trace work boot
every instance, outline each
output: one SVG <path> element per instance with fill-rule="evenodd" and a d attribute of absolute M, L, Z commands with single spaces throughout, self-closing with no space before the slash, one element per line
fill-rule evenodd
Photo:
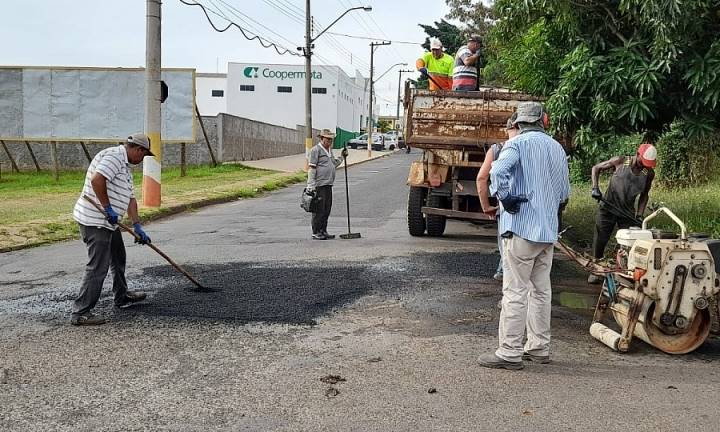
<path fill-rule="evenodd" d="M 89 312 L 82 315 L 73 315 L 71 319 L 71 324 L 75 326 L 93 326 L 105 324 L 107 320 L 101 317 L 95 315 Z"/>
<path fill-rule="evenodd" d="M 522 360 L 518 362 L 513 362 L 507 361 L 498 357 L 493 353 L 488 353 L 479 356 L 478 361 L 480 366 L 490 368 L 498 369 L 517 370 L 521 370 L 524 366 Z"/>
<path fill-rule="evenodd" d="M 529 354 L 531 353 L 524 352 L 522 358 L 523 360 L 541 364 L 546 364 L 550 363 L 550 359 L 549 355 L 544 356 Z"/>
<path fill-rule="evenodd" d="M 590 274 L 587 280 L 588 284 L 601 284 L 604 282 L 604 278 L 601 277 L 593 274 Z"/>
<path fill-rule="evenodd" d="M 130 306 L 135 303 L 145 300 L 147 296 L 145 292 L 131 291 L 127 291 L 124 297 L 119 300 L 115 300 L 115 306 L 122 309 Z"/>
<path fill-rule="evenodd" d="M 313 234 L 312 237 L 313 240 L 325 240 L 329 239 L 322 233 L 319 233 L 317 234 Z"/>
<path fill-rule="evenodd" d="M 328 239 L 333 239 L 337 236 L 329 234 L 327 231 L 324 231 L 322 234 Z"/>

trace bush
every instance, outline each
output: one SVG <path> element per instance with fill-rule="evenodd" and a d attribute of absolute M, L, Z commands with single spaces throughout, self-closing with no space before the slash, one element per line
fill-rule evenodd
<path fill-rule="evenodd" d="M 658 179 L 660 183 L 669 188 L 676 188 L 707 183 L 715 174 L 715 162 L 717 158 L 714 153 L 720 148 L 720 134 L 714 130 L 699 130 L 689 123 L 679 121 L 673 123 L 668 131 L 661 136 L 657 143 L 659 167 L 658 172 Z"/>
<path fill-rule="evenodd" d="M 596 134 L 591 132 L 587 129 L 581 129 L 575 136 L 574 141 L 575 147 L 575 151 L 572 155 L 569 164 L 571 182 L 576 183 L 582 183 L 590 180 L 592 166 L 598 163 L 620 155 L 634 155 L 639 145 L 642 141 L 642 136 L 639 134 L 620 136 L 609 134 Z"/>

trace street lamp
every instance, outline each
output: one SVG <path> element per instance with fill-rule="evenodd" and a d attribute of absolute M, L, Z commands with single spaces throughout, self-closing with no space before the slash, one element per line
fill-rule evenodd
<path fill-rule="evenodd" d="M 372 11 L 372 6 L 361 6 L 348 9 L 344 12 L 314 38 L 312 37 L 311 24 L 312 20 L 311 9 L 311 0 L 306 0 L 306 33 L 305 38 L 306 42 L 305 47 L 299 47 L 298 50 L 302 51 L 305 58 L 305 115 L 306 119 L 305 124 L 306 133 L 305 144 L 306 153 L 305 166 L 306 172 L 308 168 L 307 156 L 313 145 L 312 126 L 312 79 L 311 60 L 313 43 L 331 27 L 348 13 L 357 10 L 362 10 L 368 12 Z"/>
<path fill-rule="evenodd" d="M 415 71 L 407 69 L 402 69 L 397 72 L 399 73 L 398 80 L 397 102 L 396 113 L 396 129 L 400 130 L 399 129 L 398 126 L 399 126 L 401 98 L 401 84 L 402 78 L 401 78 L 403 73 L 412 73 Z"/>
<path fill-rule="evenodd" d="M 409 65 L 408 64 L 403 62 L 401 63 L 397 63 L 392 65 L 376 79 L 372 82 L 373 86 L 375 82 L 378 82 L 388 73 L 396 66 L 401 66 L 405 67 Z"/>
<path fill-rule="evenodd" d="M 381 42 L 371 42 L 370 45 L 371 50 L 370 65 L 370 80 L 369 78 L 370 85 L 369 104 L 368 127 L 368 158 L 372 157 L 372 141 L 374 128 L 373 111 L 373 97 L 374 83 L 375 81 L 373 77 L 374 71 L 374 54 L 376 47 L 387 45 L 391 45 L 391 41 L 383 41 Z M 383 75 L 396 65 L 393 65 L 389 70 L 382 74 Z"/>

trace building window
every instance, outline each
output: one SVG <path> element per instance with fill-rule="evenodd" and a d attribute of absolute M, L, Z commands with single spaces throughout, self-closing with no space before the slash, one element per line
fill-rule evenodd
<path fill-rule="evenodd" d="M 292 87 L 288 86 L 278 86 L 277 88 L 277 92 L 280 93 L 292 93 Z"/>
<path fill-rule="evenodd" d="M 240 85 L 240 91 L 255 91 L 255 86 L 253 85 Z"/>
<path fill-rule="evenodd" d="M 315 94 L 327 94 L 327 88 L 323 88 L 313 87 L 312 89 L 312 93 Z"/>
<path fill-rule="evenodd" d="M 224 90 L 212 90 L 211 92 L 211 96 L 214 97 L 224 97 Z"/>

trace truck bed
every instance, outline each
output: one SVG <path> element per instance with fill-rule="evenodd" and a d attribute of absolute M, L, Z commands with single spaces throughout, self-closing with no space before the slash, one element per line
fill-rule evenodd
<path fill-rule="evenodd" d="M 475 92 L 455 91 L 434 91 L 414 89 L 406 89 L 406 116 L 405 139 L 410 146 L 423 149 L 452 150 L 463 150 L 482 149 L 493 143 L 501 142 L 507 139 L 505 128 L 507 120 L 521 101 L 540 101 L 541 98 L 505 89 L 487 87 Z"/>

